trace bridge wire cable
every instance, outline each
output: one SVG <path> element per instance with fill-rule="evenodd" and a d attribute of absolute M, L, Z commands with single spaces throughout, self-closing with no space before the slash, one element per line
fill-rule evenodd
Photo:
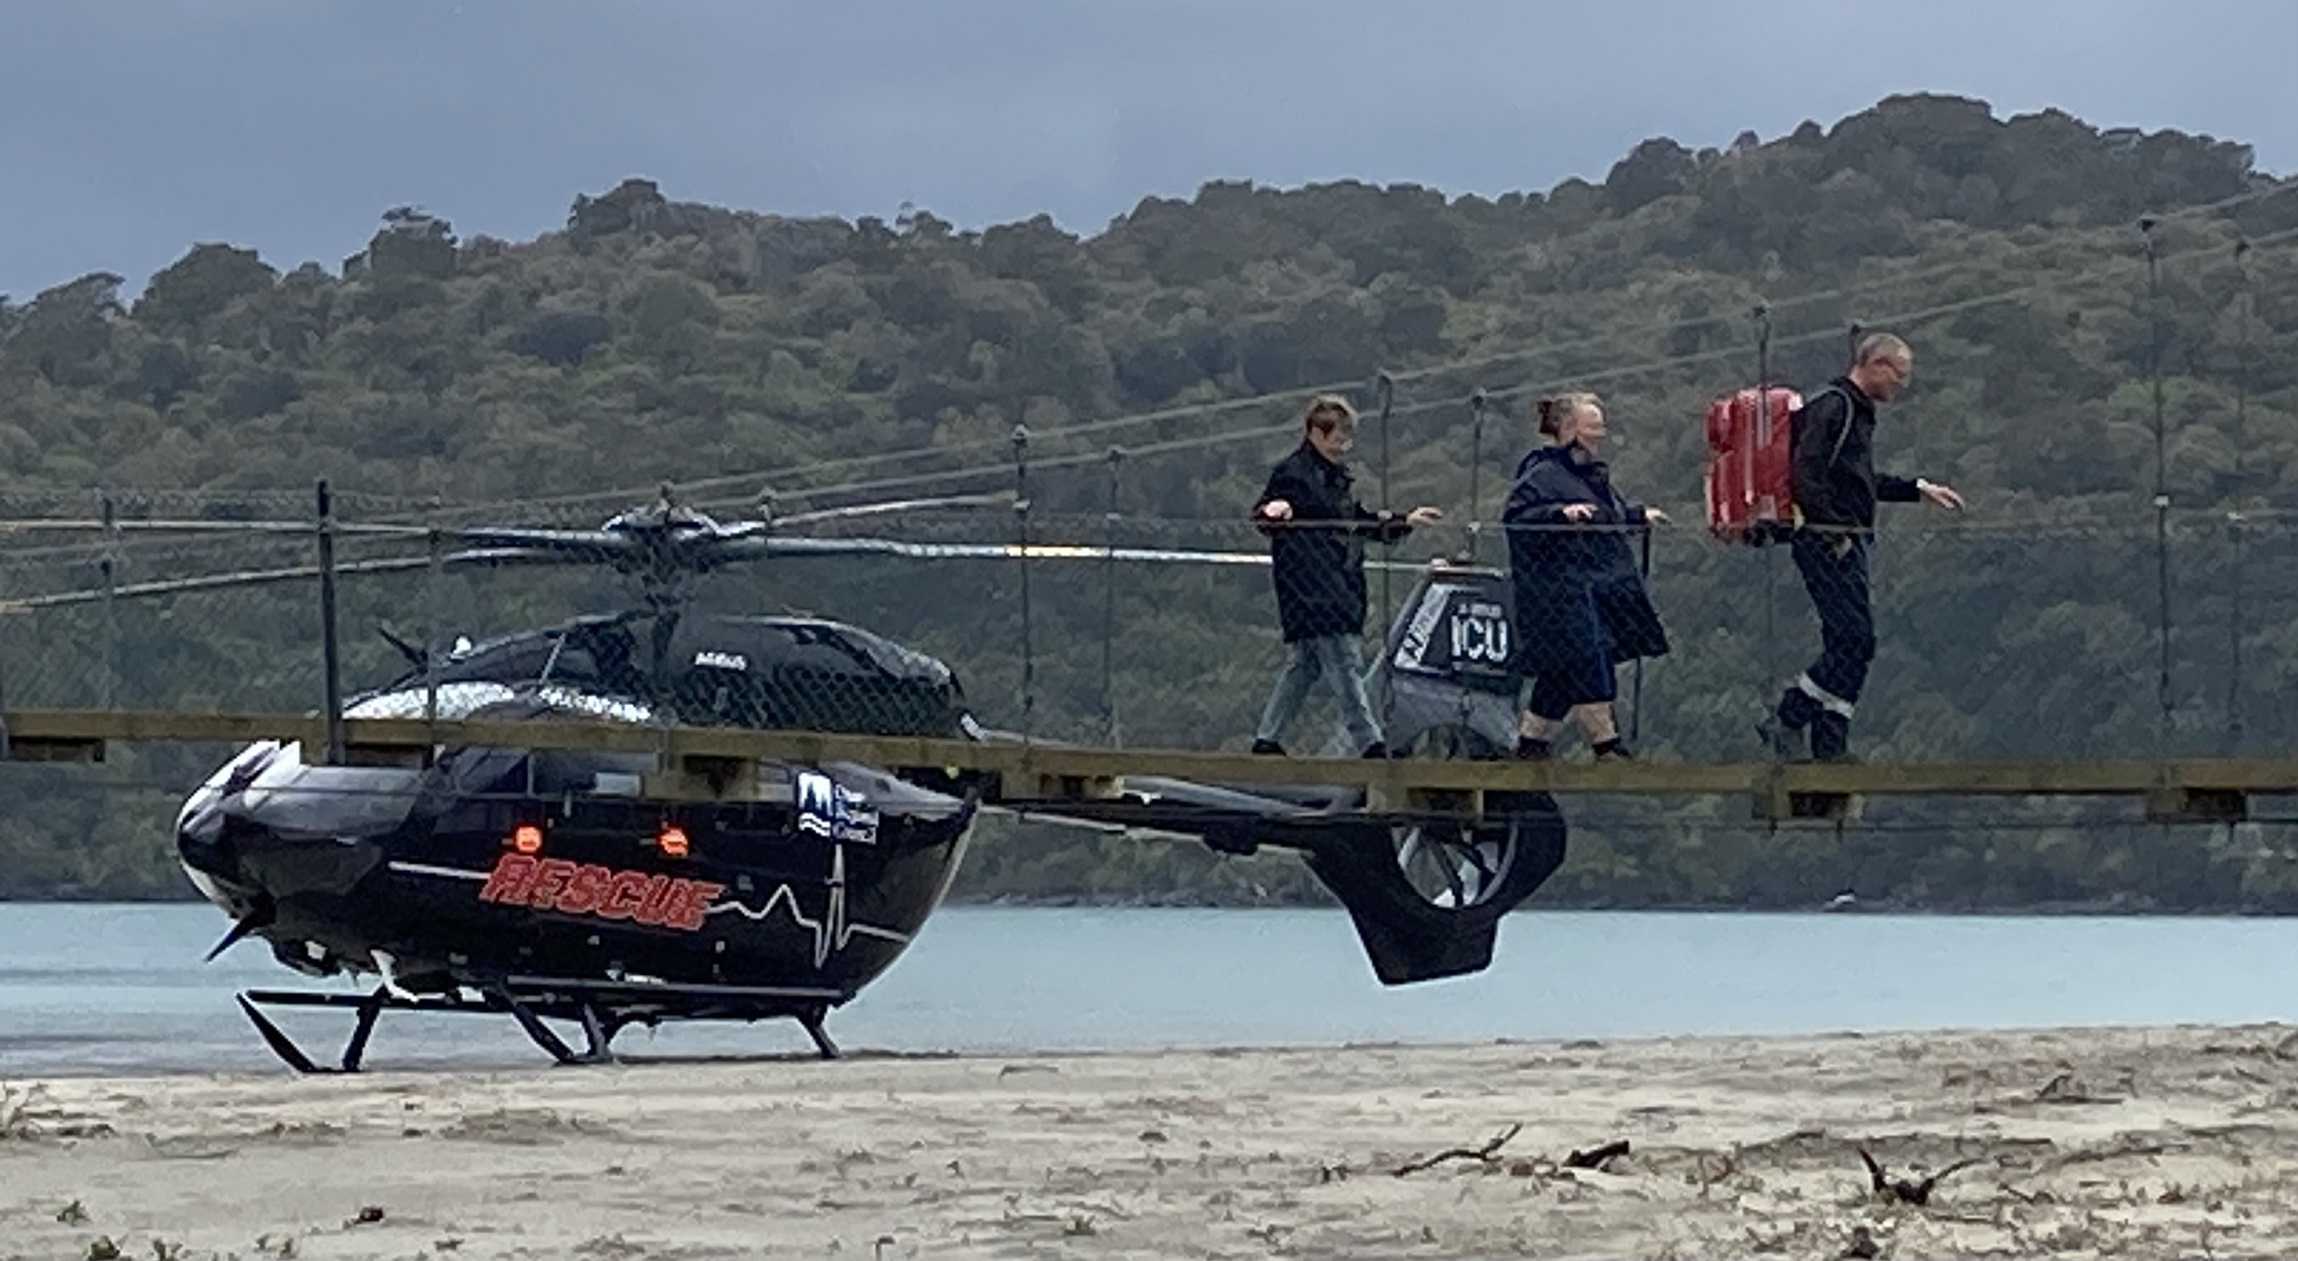
<path fill-rule="evenodd" d="M 2093 271 L 2070 273 L 1987 293 L 1871 318 L 1868 324 L 1903 326 L 1985 308 L 2026 297 L 2112 282 L 2112 270 L 2131 264 L 2129 259 L 2111 259 L 2096 265 Z M 1486 392 L 1491 399 L 1507 399 L 1579 385 L 1652 375 L 1666 370 L 1725 361 L 1744 353 L 1743 347 L 1734 346 L 1594 369 Z M 1001 475 L 1010 467 L 1000 462 L 842 484 L 815 493 L 874 494 Z M 1267 440 L 1291 432 L 1298 423 L 1290 419 L 1276 424 L 1174 439 L 1128 447 L 1130 454 L 1144 457 L 1205 449 L 1248 440 Z M 1396 406 L 1394 414 L 1398 419 L 1458 406 L 1456 399 L 1434 399 Z M 1812 345 L 1836 337 L 1832 328 L 1774 338 L 1773 347 Z M 1099 453 L 1084 453 L 1036 461 L 1038 470 L 1074 467 L 1097 462 Z M 2298 227 L 2255 239 L 2253 246 L 2278 245 L 2298 238 Z M 2216 246 L 2164 254 L 2164 261 L 2177 261 L 2213 252 Z M 715 500 L 703 506 L 740 504 L 741 500 Z"/>
<path fill-rule="evenodd" d="M 1725 322 L 1729 314 L 1699 316 L 1509 351 L 1440 362 L 1392 373 L 1394 381 L 1411 381 Z M 1062 440 L 1160 420 L 1207 416 L 1355 388 L 1359 381 L 1339 381 L 1205 403 L 1186 404 L 1050 428 L 1039 433 L 1040 440 Z M 1002 439 L 985 437 L 932 447 L 831 458 L 792 468 L 716 475 L 685 484 L 683 491 L 694 493 L 771 478 L 801 477 L 833 468 L 854 469 L 996 446 Z M 1968 270 L 1982 264 L 1960 260 L 1828 290 L 1781 298 L 1770 304 L 1774 309 L 1832 301 Z M 413 508 L 406 516 L 416 522 L 443 524 L 449 516 L 500 511 L 500 501 L 443 506 L 436 498 L 347 493 L 338 497 L 348 503 L 373 502 Z M 2163 222 L 2211 214 L 2298 190 L 2298 179 L 2290 179 L 2213 202 L 2166 211 L 2154 218 Z M 652 485 L 519 500 L 522 507 L 541 509 L 603 503 L 623 504 L 656 488 Z M 282 490 L 231 491 L 231 499 L 301 507 L 302 495 Z M 864 482 L 807 487 L 787 492 L 814 495 L 852 492 L 882 484 Z M 2098 229 L 2077 227 L 2053 230 L 2051 241 L 2015 245 L 2016 254 L 2031 254 L 2062 238 Z M 199 490 L 145 491 L 148 497 L 186 496 L 198 502 Z M 1553 387 L 1545 384 L 1502 391 L 1502 397 Z M 2262 243 L 2291 235 L 2282 231 L 2257 240 Z M 1671 362 L 1699 362 L 1703 356 L 1680 356 Z M 395 523 L 378 520 L 365 527 L 379 530 Z M 951 470 L 945 476 L 968 476 L 973 470 Z M 925 484 L 900 478 L 895 485 Z M 1998 265 L 2004 260 L 1990 257 L 1985 264 Z M 1189 449 L 1157 443 L 1164 450 Z M 23 492 L 0 492 L 0 499 Z M 1411 415 L 1422 408 L 1400 409 Z"/>
<path fill-rule="evenodd" d="M 1038 433 L 1040 441 L 1061 441 L 1164 420 L 1202 417 L 1349 390 L 1362 384 L 1358 379 L 1295 387 L 1231 399 L 1179 405 L 1047 428 Z M 1502 364 L 1626 340 L 1725 323 L 1732 318 L 1728 313 L 1684 318 L 1635 329 L 1597 334 L 1566 341 L 1444 361 L 1395 372 L 1392 379 L 1401 382 L 1485 369 Z M 725 487 L 776 479 L 805 478 L 831 469 L 852 470 L 997 446 L 1001 439 L 984 437 L 924 448 L 829 458 L 796 467 L 718 474 L 685 484 L 688 493 L 709 493 Z M 1832 289 L 1777 299 L 1772 306 L 1786 308 L 1839 300 L 1971 269 L 1981 264 L 1964 259 Z M 2205 216 L 2298 190 L 2298 177 L 2213 202 L 2174 209 L 2156 217 L 2164 221 Z M 651 486 L 586 492 L 524 500 L 525 507 L 544 509 L 626 502 L 655 489 Z M 2057 229 L 2048 241 L 2013 245 L 2014 252 L 2027 255 L 2080 234 L 2099 231 L 2094 226 Z M 827 494 L 835 487 L 807 487 L 804 493 Z"/>
<path fill-rule="evenodd" d="M 1519 349 L 1428 364 L 1394 373 L 1396 381 L 1414 381 L 1644 336 L 1691 329 L 1727 321 L 1730 315 L 1705 315 Z M 1358 381 L 1339 381 L 1205 403 L 1185 404 L 1051 428 L 1040 433 L 1040 439 L 1058 440 L 1168 419 L 1208 415 L 1354 388 Z M 854 469 L 993 446 L 1001 440 L 985 437 L 941 446 L 831 458 L 796 467 L 717 475 L 688 484 L 689 490 L 708 490 L 770 478 L 802 477 L 832 469 Z M 368 503 L 383 505 L 412 521 L 444 524 L 449 516 L 499 511 L 500 501 L 444 505 L 435 497 L 345 491 L 337 496 L 346 506 Z M 1837 300 L 1963 271 L 1981 264 L 1960 260 L 1831 289 L 1777 299 L 1771 305 L 1780 308 Z M 2218 213 L 2298 190 L 2296 177 L 2211 202 L 2165 211 L 2154 217 L 2163 223 Z M 521 500 L 522 506 L 538 509 L 605 503 L 623 504 L 653 491 L 654 485 Z M 224 498 L 239 503 L 272 503 L 292 511 L 305 503 L 303 492 L 274 488 L 231 490 Z M 146 499 L 214 502 L 216 498 L 196 488 L 162 488 L 137 492 Z M 2048 241 L 2014 244 L 2014 252 L 2027 255 L 2097 227 L 2050 228 Z M 73 491 L 18 488 L 0 491 L 0 502 L 25 497 L 68 501 Z M 805 494 L 829 494 L 843 486 L 804 487 Z M 2001 258 L 1989 258 L 1985 264 L 2000 265 Z M 2259 243 L 2287 234 L 2276 232 Z"/>
<path fill-rule="evenodd" d="M 1487 393 L 1488 397 L 1507 397 L 1717 361 L 1743 352 L 1734 347 L 1593 370 Z M 1882 317 L 1892 323 L 1903 325 L 1992 305 L 2041 292 L 2054 292 L 2085 284 L 2106 282 L 2108 277 L 2087 272 L 2077 273 Z M 1181 438 L 1129 448 L 1129 455 L 1144 457 L 1205 449 L 1224 444 L 1266 437 L 1292 428 L 1287 424 Z M 1010 465 L 988 465 L 852 484 L 840 489 L 855 492 L 906 488 L 1003 472 Z M 1457 405 L 1451 400 L 1435 399 L 1396 407 L 1395 416 L 1414 416 Z M 1082 454 L 1035 461 L 1040 470 L 1074 467 L 1099 460 L 1100 455 Z M 404 532 L 422 534 L 421 527 L 346 523 L 346 531 L 386 535 Z M 2280 245 L 2298 237 L 2298 229 L 2289 229 L 2249 240 L 2252 250 Z M 1828 330 L 1776 339 L 1778 345 L 1805 345 L 1834 335 Z M 2180 260 L 2210 251 L 2199 249 L 2163 255 L 2164 260 Z M 2099 265 L 2101 271 L 2128 264 L 2128 259 L 2113 259 Z M 26 554 L 0 551 L 0 557 Z"/>

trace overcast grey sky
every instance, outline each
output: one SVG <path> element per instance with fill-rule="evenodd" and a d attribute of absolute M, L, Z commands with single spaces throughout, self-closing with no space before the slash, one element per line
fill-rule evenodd
<path fill-rule="evenodd" d="M 1725 144 L 1744 127 L 1771 138 L 1810 118 L 1827 124 L 1896 91 L 1943 91 L 1988 99 L 2002 116 L 2053 105 L 2101 126 L 2174 127 L 2252 144 L 2267 171 L 2298 169 L 2298 5 L 2277 0 L 1911 0 L 1628 0 L 1568 5 L 1540 0 L 931 0 L 509 0 L 465 3 L 274 0 L 0 0 L 0 290 L 18 298 L 99 267 L 126 274 L 133 289 L 199 239 L 254 246 L 282 269 L 314 257 L 332 267 L 364 243 L 385 207 L 414 202 L 453 220 L 459 232 L 521 238 L 561 225 L 573 196 L 642 173 L 674 197 L 794 214 L 893 215 L 905 199 L 968 227 L 1048 212 L 1070 229 L 1091 233 L 1147 195 L 1188 196 L 1205 179 L 1417 181 L 1453 193 L 1545 189 L 1574 174 L 1595 179 L 1640 139 L 1665 133 L 1692 147 Z"/>

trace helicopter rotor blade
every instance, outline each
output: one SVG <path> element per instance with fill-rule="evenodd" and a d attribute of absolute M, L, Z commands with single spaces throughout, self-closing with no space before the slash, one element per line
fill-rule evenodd
<path fill-rule="evenodd" d="M 601 530 L 581 530 L 502 528 L 464 528 L 448 531 L 459 541 L 470 547 L 487 550 L 518 549 L 563 553 L 576 560 L 599 560 L 636 551 L 635 541 L 625 534 Z"/>
<path fill-rule="evenodd" d="M 1193 549 L 1145 549 L 1086 544 L 930 543 L 880 538 L 777 538 L 763 541 L 767 555 L 794 558 L 880 555 L 917 559 L 1115 560 L 1132 562 L 1264 566 L 1271 564 L 1268 553 Z"/>
<path fill-rule="evenodd" d="M 444 554 L 440 559 L 442 566 L 450 568 L 577 565 L 590 562 L 598 558 L 573 551 L 548 548 L 505 546 L 470 548 Z"/>
<path fill-rule="evenodd" d="M 316 578 L 320 572 L 314 565 L 267 570 L 245 570 L 188 578 L 124 584 L 110 588 L 79 589 L 49 594 L 0 600 L 0 613 L 16 613 L 86 604 L 107 599 L 134 599 L 191 592 L 251 588 Z M 425 558 L 347 562 L 336 566 L 338 574 L 391 572 L 422 568 L 428 563 Z"/>
<path fill-rule="evenodd" d="M 96 603 L 106 599 L 136 599 L 196 592 L 247 589 L 315 579 L 321 574 L 318 566 L 307 565 L 265 570 L 243 570 L 186 578 L 124 584 L 110 588 L 84 588 L 42 595 L 0 599 L 0 615 Z M 570 564 L 569 557 L 551 553 L 535 553 L 515 548 L 465 550 L 440 557 L 442 567 L 500 566 L 519 564 Z M 344 562 L 335 567 L 338 576 L 411 572 L 429 567 L 429 557 L 396 557 Z"/>
<path fill-rule="evenodd" d="M 777 517 L 773 523 L 776 527 L 945 508 L 1010 506 L 1015 498 L 1011 491 L 880 501 L 834 507 Z"/>
<path fill-rule="evenodd" d="M 936 543 L 873 537 L 790 537 L 768 534 L 764 523 L 742 522 L 719 534 L 698 538 L 683 546 L 696 573 L 705 573 L 723 566 L 774 559 L 792 560 L 879 556 L 921 560 L 960 559 L 1127 562 L 1136 564 L 1265 567 L 1272 563 L 1268 552 L 1209 549 L 1113 547 L 1092 544 Z M 90 588 L 0 600 L 0 614 L 87 604 L 103 600 L 256 587 L 317 578 L 316 566 L 299 566 L 120 585 L 110 589 Z M 439 563 L 446 568 L 575 565 L 612 559 L 573 545 L 570 537 L 542 546 L 475 547 L 443 555 Z M 431 563 L 426 557 L 350 561 L 336 566 L 339 576 L 419 571 Z M 1415 573 L 1435 562 L 1367 561 L 1367 568 Z M 475 531 L 499 538 L 531 537 L 527 531 Z"/>
<path fill-rule="evenodd" d="M 313 521 L 129 519 L 107 523 L 98 519 L 22 518 L 0 520 L 0 536 L 24 534 L 170 534 L 311 536 L 316 529 Z M 425 527 L 347 522 L 337 522 L 332 528 L 340 535 L 360 535 L 421 538 L 427 533 Z"/>
<path fill-rule="evenodd" d="M 943 508 L 1010 505 L 1014 500 L 1011 492 L 988 493 L 867 502 L 809 511 L 764 521 L 746 520 L 718 523 L 712 533 L 687 542 L 697 571 L 706 572 L 726 565 L 763 560 L 780 554 L 814 554 L 802 548 L 793 553 L 774 532 L 786 527 Z"/>
<path fill-rule="evenodd" d="M 1014 543 L 933 543 L 870 537 L 847 538 L 779 537 L 752 541 L 755 547 L 727 560 L 750 560 L 770 557 L 792 559 L 885 556 L 924 560 L 967 559 L 1055 561 L 1116 561 L 1157 566 L 1188 565 L 1267 567 L 1272 563 L 1269 552 L 1215 549 L 1111 547 L 1097 544 L 1044 543 L 1025 545 Z M 1365 560 L 1366 569 L 1415 574 L 1432 567 L 1447 568 L 1450 562 L 1437 561 Z"/>
<path fill-rule="evenodd" d="M 764 521 L 745 520 L 714 524 L 714 532 L 700 540 L 711 543 L 738 541 L 763 535 L 773 529 L 772 524 Z"/>

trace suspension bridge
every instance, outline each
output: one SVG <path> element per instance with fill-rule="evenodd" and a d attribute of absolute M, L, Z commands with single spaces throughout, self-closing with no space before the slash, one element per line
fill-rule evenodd
<path fill-rule="evenodd" d="M 949 443 L 930 454 L 941 462 L 1009 444 L 1001 459 L 918 472 L 896 471 L 921 453 L 886 452 L 688 484 L 698 508 L 748 510 L 787 545 L 757 585 L 705 594 L 701 606 L 739 615 L 819 614 L 873 629 L 948 660 L 1004 735 L 994 740 L 891 736 L 744 716 L 722 723 L 499 722 L 441 713 L 436 669 L 465 632 L 503 631 L 613 604 L 596 579 L 469 572 L 476 520 L 582 530 L 635 495 L 615 490 L 497 505 L 444 505 L 406 496 L 347 495 L 367 516 L 339 515 L 323 487 L 315 513 L 299 492 L 11 492 L 0 525 L 0 741 L 13 762 L 103 763 L 118 744 L 297 740 L 341 760 L 403 763 L 446 745 L 492 742 L 653 755 L 665 780 L 708 794 L 740 763 L 841 761 L 988 772 L 1009 801 L 1089 799 L 1143 778 L 1352 786 L 1397 813 L 1476 814 L 1490 793 L 1529 791 L 1636 799 L 1743 798 L 1754 820 L 1846 822 L 1866 798 L 2121 799 L 2147 822 L 2223 824 L 2274 819 L 2274 798 L 2298 795 L 2298 644 L 2298 526 L 2271 498 L 2184 507 L 2169 492 L 2161 275 L 2223 249 L 2165 250 L 2150 219 L 2131 267 L 2155 313 L 2148 341 L 2152 494 L 1981 510 L 1969 524 L 1901 517 L 1880 532 L 1875 596 L 1883 637 L 1866 760 L 1846 765 L 1781 761 L 1748 738 L 1749 722 L 1810 654 L 1809 612 L 1783 550 L 1727 546 L 1687 526 L 1646 536 L 1648 578 L 1678 648 L 1638 673 L 1621 706 L 1647 756 L 1634 764 L 1519 763 L 1493 748 L 1379 760 L 1238 753 L 1277 660 L 1264 540 L 1236 519 L 1198 520 L 1127 510 L 1126 476 L 1159 458 L 1257 442 L 1272 454 L 1296 435 L 1288 408 L 1323 386 Z M 1549 384 L 1398 400 L 1498 363 L 1476 359 L 1378 375 L 1366 463 L 1380 503 L 1391 503 L 1395 437 L 1408 423 L 1467 407 L 1467 512 L 1397 548 L 1374 548 L 1375 625 L 1393 667 L 1401 602 L 1451 568 L 1504 582 L 1482 472 L 1504 435 L 1488 432 L 1500 405 Z M 1902 330 L 2101 278 L 2074 276 L 1884 313 L 1871 322 Z M 1575 373 L 1552 384 L 1589 385 L 1687 369 L 1728 373 L 1754 343 Z M 345 701 L 408 667 L 427 693 L 420 717 L 363 715 Z M 1771 336 L 1770 322 L 1793 305 L 1857 295 L 1808 294 L 1754 313 L 1765 352 L 1843 338 L 1840 327 Z M 1184 418 L 1200 424 L 1227 416 L 1213 431 L 1096 450 L 1090 442 Z M 2236 265 L 2298 241 L 2296 230 L 2235 241 Z M 2288 191 L 2285 183 L 2165 219 L 2214 212 Z M 396 626 L 397 657 L 351 623 Z M 2256 311 L 2241 269 L 2242 345 Z M 2234 431 L 2241 434 L 2247 393 L 2236 373 Z"/>

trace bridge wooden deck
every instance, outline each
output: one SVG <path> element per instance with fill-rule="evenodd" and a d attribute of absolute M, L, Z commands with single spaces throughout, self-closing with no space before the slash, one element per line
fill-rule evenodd
<path fill-rule="evenodd" d="M 1325 784 L 1365 788 L 1371 808 L 1406 813 L 1477 814 L 1486 793 L 1513 792 L 1660 797 L 1746 796 L 1757 819 L 1840 819 L 1852 800 L 1869 797 L 2115 797 L 2143 799 L 2149 819 L 2164 822 L 2242 821 L 2256 796 L 2298 795 L 2298 757 L 2030 762 L 1866 763 L 1585 763 L 1289 757 L 1154 748 L 1116 749 L 1013 740 L 997 742 L 709 727 L 652 727 L 589 721 L 496 721 L 352 718 L 344 720 L 347 760 L 355 764 L 418 764 L 437 745 L 486 745 L 652 754 L 667 774 L 708 796 L 701 783 L 727 783 L 729 769 L 765 762 L 812 764 L 831 762 L 983 772 L 999 777 L 1001 803 L 1017 805 L 1107 796 L 1128 779 L 1164 777 L 1243 786 L 1258 783 Z M 296 741 L 323 747 L 329 733 L 321 715 L 267 712 L 225 713 L 120 709 L 17 709 L 0 712 L 1 756 L 14 761 L 100 762 L 110 743 Z"/>

